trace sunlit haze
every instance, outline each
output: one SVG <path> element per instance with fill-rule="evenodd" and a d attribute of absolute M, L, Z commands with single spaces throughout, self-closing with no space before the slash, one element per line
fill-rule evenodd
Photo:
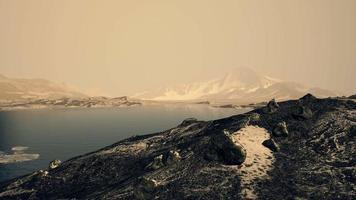
<path fill-rule="evenodd" d="M 266 1 L 250 0 L 212 1 L 204 0 L 188 1 L 184 0 L 170 1 L 136 1 L 82 0 L 70 1 L 34 0 L 30 1 L 16 0 L 0 0 L 0 74 L 11 77 L 28 78 L 43 78 L 72 85 L 88 93 L 102 95 L 130 95 L 154 88 L 204 80 L 222 76 L 237 67 L 246 67 L 254 69 L 264 75 L 285 80 L 295 81 L 314 86 L 343 92 L 347 94 L 356 93 L 356 0 L 280 0 Z"/>

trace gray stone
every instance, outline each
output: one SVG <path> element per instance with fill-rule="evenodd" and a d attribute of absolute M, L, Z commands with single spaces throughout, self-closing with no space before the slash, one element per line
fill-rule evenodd
<path fill-rule="evenodd" d="M 167 164 L 172 164 L 180 161 L 181 160 L 181 156 L 180 156 L 179 152 L 171 150 L 170 152 L 169 150 L 167 157 L 167 161 L 166 159 Z"/>
<path fill-rule="evenodd" d="M 261 144 L 268 148 L 272 151 L 276 152 L 280 150 L 278 143 L 277 145 L 276 143 L 273 139 L 270 139 L 266 140 Z"/>
<path fill-rule="evenodd" d="M 284 121 L 279 123 L 278 123 L 276 127 L 275 127 L 273 131 L 273 135 L 278 137 L 281 136 L 288 136 L 289 133 L 288 132 L 287 126 L 285 122 Z"/>
<path fill-rule="evenodd" d="M 276 99 L 273 99 L 269 101 L 264 110 L 266 113 L 273 113 L 277 111 L 279 107 L 278 103 L 274 100 Z"/>
<path fill-rule="evenodd" d="M 52 161 L 49 163 L 49 169 L 54 169 L 60 166 L 61 162 L 61 161 L 57 159 Z"/>
<path fill-rule="evenodd" d="M 224 131 L 212 137 L 212 142 L 216 149 L 217 158 L 218 157 L 222 160 L 224 164 L 231 165 L 240 165 L 245 161 L 246 157 L 246 151 L 243 147 L 243 146 L 234 141 L 233 139 L 227 131 Z M 214 157 L 211 155 L 206 155 L 212 157 Z"/>
<path fill-rule="evenodd" d="M 38 173 L 40 177 L 45 177 L 50 173 L 46 170 L 39 170 Z"/>
<path fill-rule="evenodd" d="M 147 169 L 155 170 L 160 168 L 164 166 L 163 159 L 163 155 L 158 155 L 160 156 L 156 156 L 150 164 L 146 166 L 146 170 Z"/>

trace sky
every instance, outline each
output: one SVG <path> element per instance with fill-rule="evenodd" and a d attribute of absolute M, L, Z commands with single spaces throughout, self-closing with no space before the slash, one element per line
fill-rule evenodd
<path fill-rule="evenodd" d="M 192 0 L 152 0 L 148 1 L 124 0 L 33 0 L 29 1 L 17 0 L 0 0 L 0 74 L 12 77 L 31 78 L 43 78 L 72 85 L 90 94 L 115 96 L 128 95 L 158 87 L 187 83 L 218 77 L 238 67 L 246 67 L 254 69 L 262 74 L 281 79 L 300 82 L 309 85 L 343 92 L 347 94 L 356 93 L 356 0 Z"/>

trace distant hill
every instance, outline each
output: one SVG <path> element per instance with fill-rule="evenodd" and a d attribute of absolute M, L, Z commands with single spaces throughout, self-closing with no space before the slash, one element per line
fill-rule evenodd
<path fill-rule="evenodd" d="M 220 78 L 208 81 L 182 85 L 173 87 L 161 88 L 156 90 L 144 92 L 133 96 L 134 97 L 147 100 L 170 101 L 187 101 L 198 100 L 221 101 L 233 101 L 243 103 L 267 101 L 275 97 L 278 100 L 284 100 L 300 98 L 302 96 L 307 93 L 311 93 L 319 97 L 323 97 L 336 96 L 336 93 L 328 90 L 310 87 L 298 83 L 280 80 L 266 76 L 263 76 L 248 68 L 239 68 L 234 71 Z"/>
<path fill-rule="evenodd" d="M 86 95 L 73 89 L 68 86 L 61 84 L 56 83 L 43 79 L 25 79 L 9 78 L 0 74 L 0 100 L 15 100 L 33 98 L 35 99 L 40 98 L 57 98 L 68 97 L 73 98 L 82 97 L 86 97 Z"/>

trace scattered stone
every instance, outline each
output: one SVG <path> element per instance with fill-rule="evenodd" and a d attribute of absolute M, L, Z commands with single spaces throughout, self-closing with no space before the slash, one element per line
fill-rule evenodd
<path fill-rule="evenodd" d="M 212 137 L 212 143 L 215 145 L 216 149 L 217 157 L 218 157 L 225 163 L 223 164 L 232 165 L 240 165 L 245 161 L 246 157 L 246 150 L 240 144 L 235 141 L 234 140 L 227 131 L 223 131 L 222 133 L 216 134 L 216 135 Z M 210 155 L 206 155 L 210 157 L 212 156 Z"/>
<path fill-rule="evenodd" d="M 38 173 L 41 177 L 45 177 L 50 173 L 46 170 L 39 170 Z"/>
<path fill-rule="evenodd" d="M 273 131 L 273 135 L 278 137 L 281 136 L 288 136 L 288 132 L 286 123 L 284 121 L 279 123 L 278 123 L 274 130 Z"/>
<path fill-rule="evenodd" d="M 172 164 L 180 161 L 181 160 L 181 156 L 180 156 L 179 152 L 171 150 L 171 151 L 168 152 L 167 161 L 166 159 L 167 164 Z"/>
<path fill-rule="evenodd" d="M 276 99 L 271 99 L 273 100 L 269 101 L 267 105 L 264 110 L 265 110 L 266 113 L 273 113 L 277 111 L 279 107 L 278 103 L 274 100 Z"/>
<path fill-rule="evenodd" d="M 144 177 L 141 179 L 140 179 L 138 184 L 137 187 L 135 187 L 134 191 L 134 195 L 136 199 L 144 200 L 147 199 L 154 199 L 154 195 L 153 193 L 156 189 L 158 187 L 158 183 L 156 180 Z"/>
<path fill-rule="evenodd" d="M 263 145 L 271 150 L 271 151 L 276 152 L 280 150 L 278 143 L 277 145 L 276 142 L 272 139 L 267 139 L 269 140 L 265 140 L 262 144 Z"/>
<path fill-rule="evenodd" d="M 54 169 L 60 166 L 61 162 L 61 161 L 57 159 L 52 161 L 49 163 L 49 169 Z"/>
<path fill-rule="evenodd" d="M 156 156 L 152 162 L 148 165 L 147 164 L 146 169 L 155 170 L 156 170 L 164 166 L 163 161 L 163 155 L 158 155 L 160 156 Z"/>

